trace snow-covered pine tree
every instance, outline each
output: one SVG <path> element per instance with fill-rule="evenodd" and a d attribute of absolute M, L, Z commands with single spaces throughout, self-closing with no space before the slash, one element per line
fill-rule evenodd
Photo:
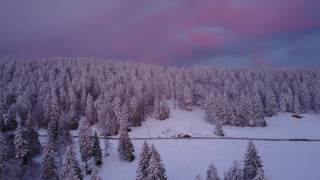
<path fill-rule="evenodd" d="M 193 96 L 191 88 L 187 85 L 185 85 L 183 89 L 183 98 L 184 108 L 188 111 L 192 111 L 193 101 Z"/>
<path fill-rule="evenodd" d="M 297 113 L 298 114 L 302 112 L 303 112 L 303 111 L 300 104 L 299 96 L 297 94 L 296 92 L 293 99 L 293 111 L 292 109 L 293 113 Z"/>
<path fill-rule="evenodd" d="M 0 180 L 1 178 L 2 172 L 5 161 L 8 159 L 8 146 L 6 138 L 3 133 L 4 132 L 0 132 Z"/>
<path fill-rule="evenodd" d="M 47 129 L 48 131 L 49 141 L 53 142 L 57 142 L 56 141 L 58 137 L 59 126 L 58 121 L 57 119 L 51 119 L 48 125 L 48 129 Z"/>
<path fill-rule="evenodd" d="M 206 180 L 220 180 L 219 176 L 218 175 L 217 170 L 213 164 L 211 163 L 208 167 L 207 173 Z"/>
<path fill-rule="evenodd" d="M 106 125 L 105 129 L 106 127 L 105 131 L 107 136 L 113 136 L 118 134 L 119 128 L 119 124 L 116 119 L 116 118 L 112 116 L 113 117 L 108 117 L 110 118 L 106 121 Z"/>
<path fill-rule="evenodd" d="M 137 98 L 134 95 L 131 99 L 130 106 L 130 111 L 131 125 L 134 127 L 141 126 L 141 120 L 142 122 L 141 113 L 139 111 L 139 106 Z"/>
<path fill-rule="evenodd" d="M 88 165 L 87 161 L 88 162 L 92 156 L 92 133 L 88 123 L 83 122 L 81 127 L 79 131 L 79 144 L 81 159 L 85 162 L 85 166 L 86 174 L 89 174 Z"/>
<path fill-rule="evenodd" d="M 154 100 L 153 110 L 154 118 L 159 119 L 160 119 L 160 110 L 161 112 L 160 105 L 160 99 L 158 95 L 157 94 Z"/>
<path fill-rule="evenodd" d="M 148 175 L 149 160 L 150 160 L 151 155 L 150 148 L 147 142 L 145 141 L 143 145 L 142 150 L 140 156 L 138 168 L 136 174 L 136 180 L 146 180 Z"/>
<path fill-rule="evenodd" d="M 62 175 L 62 178 L 65 180 L 82 180 L 83 178 L 81 172 L 81 171 L 78 160 L 77 160 L 72 146 L 69 146 L 67 149 L 64 164 Z"/>
<path fill-rule="evenodd" d="M 59 180 L 59 174 L 58 169 L 55 162 L 55 156 L 54 147 L 53 143 L 48 143 L 48 144 L 45 149 L 44 153 L 44 157 L 42 163 L 41 175 L 40 179 L 43 180 Z"/>
<path fill-rule="evenodd" d="M 95 162 L 96 165 L 98 166 L 102 164 L 102 151 L 100 145 L 99 139 L 97 134 L 95 131 L 94 135 L 93 144 L 92 150 L 92 154 L 94 158 Z"/>
<path fill-rule="evenodd" d="M 125 130 L 130 131 L 129 126 L 129 108 L 126 102 L 124 102 L 121 108 L 121 115 L 119 121 L 120 119 L 120 130 L 121 128 Z"/>
<path fill-rule="evenodd" d="M 216 121 L 215 124 L 215 129 L 214 134 L 216 134 L 218 136 L 224 136 L 223 128 L 220 122 L 218 121 Z"/>
<path fill-rule="evenodd" d="M 149 162 L 148 173 L 147 179 L 150 180 L 166 180 L 167 178 L 165 169 L 163 164 L 162 163 L 161 158 L 159 153 L 153 145 L 151 147 L 151 154 Z"/>
<path fill-rule="evenodd" d="M 243 180 L 243 169 L 240 168 L 240 166 L 237 161 L 234 161 L 232 167 L 228 169 L 228 170 L 225 174 L 224 180 Z"/>
<path fill-rule="evenodd" d="M 245 180 L 252 180 L 257 174 L 259 170 L 263 171 L 262 166 L 263 168 L 262 162 L 255 146 L 253 142 L 253 141 L 250 140 L 248 144 L 247 150 L 245 155 L 244 164 L 244 176 Z"/>
<path fill-rule="evenodd" d="M 278 109 L 277 104 L 277 100 L 275 95 L 272 89 L 270 88 L 268 88 L 265 92 L 265 98 L 264 111 L 264 115 L 268 117 L 270 117 L 276 114 Z"/>
<path fill-rule="evenodd" d="M 30 148 L 28 142 L 28 141 L 25 136 L 26 134 L 26 132 L 25 127 L 23 127 L 20 123 L 16 131 L 16 133 L 14 138 L 15 152 L 15 156 L 22 164 L 26 164 L 28 159 L 28 156 L 30 152 Z"/>
<path fill-rule="evenodd" d="M 163 98 L 161 102 L 160 103 L 160 111 L 159 118 L 160 120 L 164 120 L 168 118 L 169 118 L 170 114 L 169 106 L 166 99 Z"/>
<path fill-rule="evenodd" d="M 90 125 L 94 124 L 96 122 L 95 117 L 96 117 L 94 111 L 94 105 L 93 98 L 90 93 L 89 95 L 88 93 L 87 99 L 86 106 L 85 110 L 86 120 Z"/>
<path fill-rule="evenodd" d="M 279 103 L 280 111 L 283 112 L 290 112 L 292 111 L 293 99 L 293 94 L 291 89 L 288 85 L 287 83 L 283 83 L 281 87 L 281 90 L 279 98 Z"/>
<path fill-rule="evenodd" d="M 254 178 L 253 180 L 266 180 L 265 175 L 264 177 L 264 173 L 262 169 L 258 169 L 257 174 Z"/>
<path fill-rule="evenodd" d="M 25 122 L 26 130 L 26 135 L 25 135 L 27 139 L 29 146 L 30 150 L 29 154 L 30 158 L 31 158 L 40 153 L 41 151 L 41 144 L 39 138 L 38 132 L 35 129 L 35 124 L 32 119 L 33 119 L 32 114 L 29 112 L 27 116 L 26 123 Z"/>
<path fill-rule="evenodd" d="M 121 129 L 120 130 L 120 134 L 118 147 L 118 151 L 120 159 L 131 162 L 135 159 L 135 157 L 133 153 L 134 152 L 134 148 L 132 143 L 129 137 L 127 130 Z"/>

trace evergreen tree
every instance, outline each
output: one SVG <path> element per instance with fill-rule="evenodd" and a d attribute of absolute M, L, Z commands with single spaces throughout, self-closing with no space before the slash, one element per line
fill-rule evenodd
<path fill-rule="evenodd" d="M 165 180 L 167 179 L 165 170 L 161 160 L 160 155 L 154 146 L 152 144 L 151 149 L 151 156 L 149 161 L 148 174 L 147 179 L 150 180 Z"/>
<path fill-rule="evenodd" d="M 51 120 L 48 125 L 48 131 L 49 141 L 53 142 L 57 142 L 56 141 L 58 137 L 59 126 L 58 121 L 57 119 L 51 119 Z"/>
<path fill-rule="evenodd" d="M 54 147 L 53 143 L 49 143 L 45 149 L 44 154 L 44 156 L 42 164 L 41 175 L 40 179 L 43 180 L 59 180 L 59 175 L 57 167 L 55 161 Z"/>
<path fill-rule="evenodd" d="M 30 159 L 41 152 L 41 144 L 39 138 L 38 132 L 35 129 L 35 124 L 32 119 L 33 119 L 32 115 L 29 111 L 26 121 L 26 136 L 30 149 L 29 148 L 30 152 L 29 151 Z"/>
<path fill-rule="evenodd" d="M 245 180 L 252 180 L 257 174 L 259 170 L 263 171 L 262 168 L 263 167 L 262 162 L 254 144 L 253 141 L 249 141 L 246 154 L 245 153 L 244 168 L 244 176 Z"/>
<path fill-rule="evenodd" d="M 100 145 L 98 136 L 96 132 L 94 134 L 93 144 L 92 151 L 93 156 L 95 160 L 95 164 L 99 166 L 100 165 L 102 164 L 102 151 Z"/>
<path fill-rule="evenodd" d="M 148 175 L 148 171 L 149 163 L 151 155 L 150 149 L 148 143 L 145 141 L 143 145 L 142 150 L 140 156 L 139 164 L 138 166 L 136 180 L 143 180 L 147 179 Z"/>
<path fill-rule="evenodd" d="M 19 125 L 16 132 L 14 139 L 15 150 L 16 156 L 17 159 L 24 164 L 27 163 L 29 152 L 30 154 L 30 148 L 28 142 L 28 141 L 25 136 L 26 132 L 24 127 L 20 124 Z"/>
<path fill-rule="evenodd" d="M 184 108 L 188 111 L 192 111 L 193 100 L 193 96 L 191 88 L 187 85 L 185 85 L 183 91 L 183 98 Z"/>
<path fill-rule="evenodd" d="M 123 104 L 121 110 L 120 121 L 120 130 L 121 128 L 128 131 L 129 131 L 129 108 L 126 102 L 124 103 Z"/>
<path fill-rule="evenodd" d="M 225 176 L 224 180 L 243 180 L 243 169 L 241 169 L 238 163 L 239 162 L 234 161 L 232 167 L 229 169 L 228 170 L 225 174 Z"/>
<path fill-rule="evenodd" d="M 217 171 L 214 165 L 212 164 L 210 164 L 208 168 L 207 173 L 206 180 L 220 180 L 220 177 L 219 179 Z"/>
<path fill-rule="evenodd" d="M 258 169 L 257 175 L 255 176 L 253 180 L 266 180 L 265 175 L 264 177 L 264 173 L 262 169 Z"/>
<path fill-rule="evenodd" d="M 88 93 L 87 99 L 85 113 L 87 122 L 91 124 L 90 125 L 94 124 L 96 122 L 95 117 L 96 117 L 95 115 L 94 108 L 94 104 L 92 96 L 89 94 Z"/>
<path fill-rule="evenodd" d="M 8 146 L 6 138 L 2 132 L 0 132 L 0 179 L 1 179 L 3 171 L 3 168 L 8 157 Z"/>
<path fill-rule="evenodd" d="M 164 99 L 160 102 L 160 111 L 159 118 L 160 120 L 164 120 L 168 118 L 169 118 L 170 111 L 169 108 L 167 101 Z"/>
<path fill-rule="evenodd" d="M 277 107 L 277 100 L 275 95 L 272 89 L 270 88 L 266 90 L 265 97 L 264 114 L 266 116 L 270 117 L 276 114 L 278 108 Z"/>
<path fill-rule="evenodd" d="M 215 129 L 214 134 L 216 134 L 218 136 L 224 136 L 223 128 L 220 122 L 218 120 L 215 124 Z"/>
<path fill-rule="evenodd" d="M 293 101 L 293 112 L 298 114 L 302 112 L 303 112 L 303 111 L 300 104 L 299 95 L 298 97 L 297 92 L 294 96 Z"/>
<path fill-rule="evenodd" d="M 137 98 L 134 95 L 131 99 L 130 106 L 130 114 L 131 124 L 133 127 L 140 126 L 141 126 L 141 119 L 142 121 L 141 113 L 139 111 L 139 106 Z"/>
<path fill-rule="evenodd" d="M 121 159 L 124 160 L 131 162 L 135 159 L 135 157 L 133 153 L 134 152 L 134 148 L 132 143 L 129 137 L 129 135 L 127 131 L 121 128 L 120 133 L 118 148 L 118 152 Z"/>
<path fill-rule="evenodd" d="M 74 152 L 72 148 L 72 146 L 71 146 L 67 148 L 66 154 L 62 176 L 64 180 L 82 180 L 83 178 L 81 173 L 81 169 L 80 168 L 79 163 L 76 158 Z"/>
<path fill-rule="evenodd" d="M 85 163 L 86 174 L 89 174 L 88 167 L 88 163 L 87 165 L 88 159 L 89 161 L 92 156 L 92 133 L 90 128 L 88 124 L 84 123 L 80 129 L 79 134 L 79 145 L 81 158 Z"/>

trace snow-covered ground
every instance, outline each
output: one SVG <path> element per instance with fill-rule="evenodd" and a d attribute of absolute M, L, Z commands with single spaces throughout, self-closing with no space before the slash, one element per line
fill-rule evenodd
<path fill-rule="evenodd" d="M 160 140 L 149 140 L 148 144 L 154 144 L 159 151 L 167 171 L 168 180 L 193 180 L 198 173 L 204 178 L 208 166 L 211 162 L 217 167 L 221 179 L 227 169 L 231 166 L 233 161 L 236 160 L 242 164 L 245 151 L 246 151 L 247 141 L 243 140 L 193 139 L 164 139 Z M 318 180 L 320 176 L 320 169 L 318 165 L 320 161 L 320 142 L 283 142 L 255 141 L 260 155 L 263 161 L 265 173 L 266 177 L 270 180 L 299 180 L 303 179 L 314 180 Z M 266 119 L 268 126 L 263 128 L 247 128 L 224 126 L 224 132 L 227 137 L 286 138 L 320 138 L 320 115 L 312 114 L 303 114 L 303 118 L 299 119 L 292 117 L 290 113 L 281 113 L 276 116 Z M 130 137 L 175 137 L 179 134 L 187 134 L 196 137 L 214 137 L 214 126 L 205 121 L 203 110 L 199 109 L 189 112 L 178 109 L 171 110 L 170 119 L 162 121 L 150 118 L 143 123 L 142 127 L 133 128 L 130 133 Z M 112 180 L 134 180 L 143 140 L 133 140 L 135 150 L 136 160 L 131 163 L 120 160 L 117 151 L 118 140 L 108 140 L 109 145 L 108 149 L 109 157 L 104 157 L 102 166 L 99 170 L 99 174 L 105 179 Z M 104 152 L 105 140 L 101 139 L 101 144 Z M 72 134 L 76 135 L 78 131 L 73 131 Z M 42 129 L 41 134 L 47 134 Z M 99 130 L 98 126 L 93 128 Z"/>
<path fill-rule="evenodd" d="M 193 180 L 198 173 L 204 178 L 208 165 L 212 162 L 217 168 L 222 179 L 225 171 L 231 166 L 233 161 L 236 160 L 242 163 L 247 144 L 247 141 L 231 140 L 209 140 L 180 139 L 176 140 L 151 140 L 147 142 L 155 145 L 160 152 L 167 171 L 168 178 L 171 180 Z M 255 141 L 263 162 L 266 177 L 270 180 L 299 180 L 303 179 L 314 180 L 318 180 L 320 176 L 318 164 L 320 161 L 320 142 L 279 142 Z M 290 113 L 281 113 L 276 116 L 266 119 L 268 126 L 263 128 L 246 128 L 226 126 L 224 128 L 225 136 L 234 137 L 282 138 L 320 138 L 320 116 L 313 114 L 303 114 L 304 118 L 300 119 L 292 117 Z M 151 118 L 144 122 L 142 127 L 133 128 L 129 135 L 132 137 L 174 137 L 179 134 L 188 134 L 192 136 L 203 137 L 214 137 L 214 126 L 204 120 L 204 112 L 199 109 L 189 112 L 179 110 L 172 110 L 170 119 L 162 121 L 156 120 Z M 104 159 L 104 163 L 100 173 L 101 176 L 112 180 L 131 180 L 135 179 L 135 174 L 143 140 L 133 140 L 137 159 L 131 163 L 121 161 L 117 154 L 117 140 L 110 140 L 110 147 L 109 148 L 110 156 Z"/>
<path fill-rule="evenodd" d="M 320 116 L 315 114 L 303 114 L 303 118 L 299 119 L 292 117 L 292 113 L 280 113 L 277 115 L 272 117 L 266 118 L 267 127 L 244 127 L 224 126 L 224 132 L 226 137 L 245 137 L 268 138 L 320 138 Z M 133 128 L 133 131 L 129 133 L 131 137 L 175 137 L 179 134 L 187 134 L 196 137 L 214 137 L 214 125 L 208 123 L 205 119 L 204 111 L 200 109 L 196 109 L 193 111 L 185 111 L 178 109 L 173 109 L 168 120 L 161 121 L 151 118 L 144 122 L 143 123 L 142 127 Z"/>

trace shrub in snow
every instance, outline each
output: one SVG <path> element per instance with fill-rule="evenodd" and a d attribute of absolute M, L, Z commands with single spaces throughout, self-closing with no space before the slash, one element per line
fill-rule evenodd
<path fill-rule="evenodd" d="M 255 178 L 258 173 L 258 171 L 263 171 L 262 166 L 263 168 L 262 162 L 255 146 L 253 142 L 253 141 L 250 140 L 248 144 L 247 150 L 245 155 L 244 164 L 244 176 L 245 180 L 251 180 Z"/>
<path fill-rule="evenodd" d="M 220 122 L 217 121 L 215 124 L 215 129 L 214 134 L 216 134 L 218 136 L 224 136 L 223 128 Z"/>
<path fill-rule="evenodd" d="M 129 137 L 129 135 L 127 131 L 122 129 L 120 130 L 120 134 L 118 148 L 119 157 L 123 160 L 131 162 L 135 159 L 135 157 L 133 153 L 134 152 L 134 148 L 132 143 Z"/>
<path fill-rule="evenodd" d="M 220 180 L 220 177 L 219 179 L 217 171 L 214 165 L 212 164 L 211 163 L 208 167 L 207 173 L 206 180 Z"/>

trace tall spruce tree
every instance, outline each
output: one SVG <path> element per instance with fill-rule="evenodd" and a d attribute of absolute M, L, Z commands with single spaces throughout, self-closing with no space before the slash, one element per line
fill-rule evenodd
<path fill-rule="evenodd" d="M 16 156 L 17 159 L 20 160 L 21 163 L 26 164 L 28 160 L 28 156 L 30 152 L 30 148 L 26 135 L 26 131 L 24 126 L 20 124 L 19 125 L 16 132 L 14 139 L 15 150 Z"/>
<path fill-rule="evenodd" d="M 99 166 L 100 165 L 102 164 L 102 151 L 100 145 L 99 139 L 97 134 L 95 131 L 94 135 L 93 144 L 92 150 L 92 154 L 94 158 L 95 162 L 95 164 Z"/>
<path fill-rule="evenodd" d="M 148 175 L 148 171 L 149 163 L 151 155 L 150 148 L 147 142 L 145 141 L 143 145 L 142 150 L 140 156 L 139 163 L 137 171 L 136 180 L 143 180 L 147 179 Z"/>
<path fill-rule="evenodd" d="M 135 157 L 133 153 L 134 152 L 134 148 L 132 143 L 129 137 L 129 135 L 127 131 L 123 129 L 120 129 L 120 134 L 118 148 L 119 157 L 123 160 L 125 160 L 131 162 L 135 159 Z"/>
<path fill-rule="evenodd" d="M 46 147 L 44 153 L 44 157 L 42 163 L 41 175 L 40 179 L 43 180 L 59 180 L 59 176 L 58 169 L 56 165 L 55 158 L 54 146 L 52 142 L 50 142 Z"/>
<path fill-rule="evenodd" d="M 162 163 L 161 158 L 159 153 L 153 145 L 151 147 L 151 156 L 149 161 L 148 174 L 147 179 L 150 180 L 165 180 L 167 179 L 166 174 L 166 172 L 163 164 Z"/>
<path fill-rule="evenodd" d="M 245 180 L 252 180 L 257 174 L 259 170 L 263 171 L 262 166 L 263 168 L 262 162 L 255 146 L 253 142 L 253 141 L 250 140 L 248 144 L 247 151 L 245 155 L 244 164 L 244 176 Z"/>
<path fill-rule="evenodd" d="M 62 178 L 65 180 L 82 180 L 83 178 L 81 173 L 81 169 L 80 168 L 79 163 L 77 160 L 74 152 L 72 146 L 71 146 L 67 148 L 65 160 L 64 165 L 64 166 L 62 174 Z"/>
<path fill-rule="evenodd" d="M 89 174 L 88 167 L 88 162 L 92 156 L 92 133 L 88 123 L 83 122 L 79 132 L 79 144 L 81 159 L 85 162 L 85 166 L 86 174 Z"/>

